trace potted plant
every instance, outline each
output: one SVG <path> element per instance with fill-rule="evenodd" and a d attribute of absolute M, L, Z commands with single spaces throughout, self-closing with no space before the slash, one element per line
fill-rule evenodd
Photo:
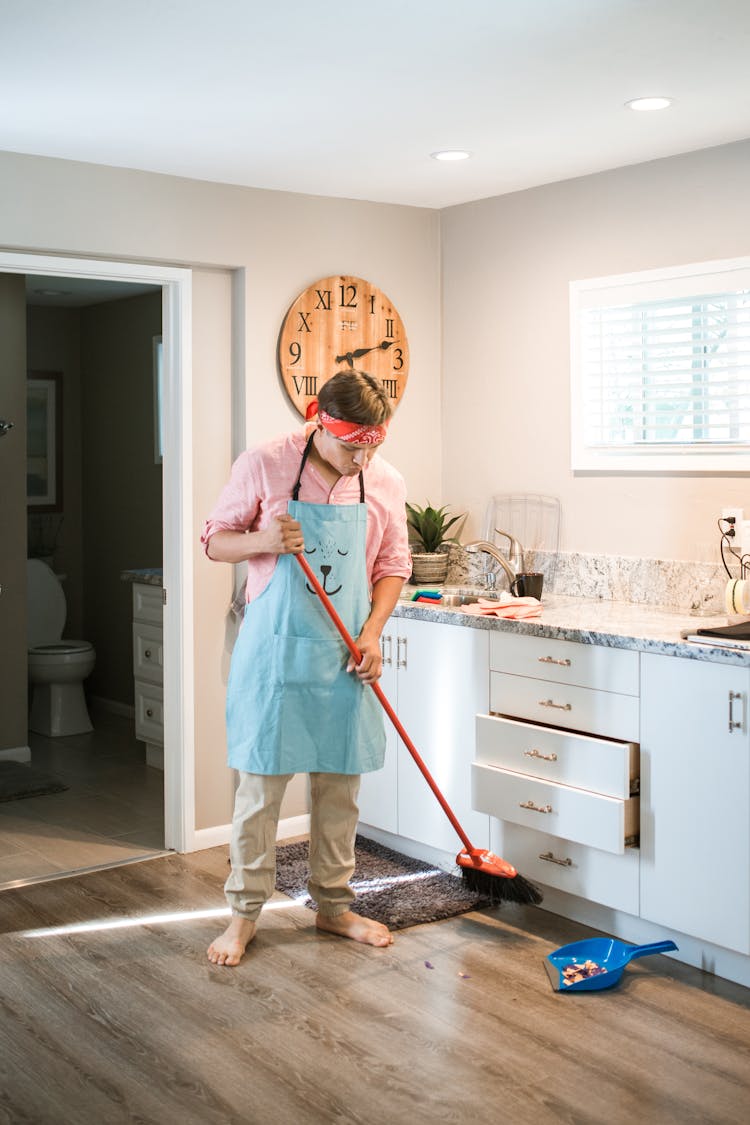
<path fill-rule="evenodd" d="M 410 541 L 415 548 L 412 552 L 413 571 L 412 578 L 415 584 L 446 582 L 450 553 L 446 548 L 450 544 L 459 542 L 458 535 L 467 515 L 450 516 L 448 505 L 437 509 L 428 504 L 423 508 L 407 503 L 406 508 L 410 537 Z M 459 520 L 461 524 L 452 535 L 447 534 Z"/>

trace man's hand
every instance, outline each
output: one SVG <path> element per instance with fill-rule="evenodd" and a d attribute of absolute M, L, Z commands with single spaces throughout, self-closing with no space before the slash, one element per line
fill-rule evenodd
<path fill-rule="evenodd" d="M 361 653 L 362 657 L 360 664 L 355 666 L 354 658 L 350 657 L 347 667 L 348 672 L 355 672 L 363 684 L 374 684 L 382 675 L 382 657 L 380 648 L 379 637 L 374 637 L 363 631 L 356 640 L 357 646 Z"/>
<path fill-rule="evenodd" d="M 265 548 L 269 553 L 280 554 L 296 554 L 304 551 L 304 540 L 300 523 L 287 514 L 283 514 L 275 519 L 264 532 L 267 537 L 267 544 Z"/>

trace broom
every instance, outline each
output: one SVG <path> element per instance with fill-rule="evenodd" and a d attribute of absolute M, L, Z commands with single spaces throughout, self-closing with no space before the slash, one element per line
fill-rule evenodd
<path fill-rule="evenodd" d="M 371 687 L 464 846 L 456 858 L 463 879 L 469 889 L 487 898 L 493 905 L 508 901 L 523 904 L 539 904 L 542 900 L 541 892 L 511 865 L 488 850 L 474 847 L 442 794 L 424 762 L 402 725 L 378 683 L 372 683 Z M 296 554 L 296 558 L 356 663 L 360 663 L 362 655 L 340 618 L 331 601 L 302 554 Z"/>

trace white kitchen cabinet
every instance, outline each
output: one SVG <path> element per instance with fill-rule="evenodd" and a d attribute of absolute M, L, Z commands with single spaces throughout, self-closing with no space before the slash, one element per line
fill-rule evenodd
<path fill-rule="evenodd" d="M 385 724 L 386 742 L 385 762 L 382 769 L 362 775 L 358 801 L 360 814 L 360 822 L 393 834 L 397 834 L 398 822 L 397 793 L 397 769 L 398 737 L 392 724 L 387 715 L 383 714 Z M 383 665 L 380 687 L 394 710 L 398 710 L 397 687 L 398 682 L 396 662 L 397 643 L 396 628 L 403 623 L 394 618 L 390 618 L 381 636 L 381 649 Z"/>
<path fill-rule="evenodd" d="M 490 713 L 476 715 L 476 754 L 472 770 L 474 807 L 492 816 L 491 848 L 519 867 L 528 878 L 615 908 L 637 913 L 639 898 L 638 832 L 639 822 L 638 777 L 639 687 L 638 652 L 567 641 L 497 632 L 490 637 Z"/>
<path fill-rule="evenodd" d="M 471 808 L 471 764 L 474 754 L 474 721 L 476 712 L 488 708 L 488 631 L 436 622 L 392 617 L 384 630 L 384 660 L 393 659 L 385 668 L 381 685 L 403 726 L 473 845 L 480 848 L 489 847 L 489 817 Z M 386 725 L 389 729 L 385 771 L 364 776 L 360 796 L 361 822 L 444 851 L 457 853 L 463 845 L 427 783 L 386 716 Z"/>
<path fill-rule="evenodd" d="M 748 700 L 750 696 L 750 669 L 656 654 L 643 654 L 641 678 L 641 781 L 643 806 L 648 809 L 641 830 L 641 917 L 726 948 L 750 954 L 750 737 L 748 731 Z"/>
<path fill-rule="evenodd" d="M 163 667 L 164 661 L 163 630 L 163 593 L 161 587 L 147 584 L 133 583 L 133 659 L 136 738 L 145 742 L 147 763 L 163 770 L 164 731 L 163 726 Z"/>

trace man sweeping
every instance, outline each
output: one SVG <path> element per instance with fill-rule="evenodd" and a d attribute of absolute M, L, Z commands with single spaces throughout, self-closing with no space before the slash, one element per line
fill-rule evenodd
<path fill-rule="evenodd" d="M 241 454 L 201 536 L 209 558 L 230 563 L 248 562 L 245 614 L 232 657 L 227 694 L 228 763 L 239 772 L 230 850 L 231 872 L 224 888 L 232 911 L 230 925 L 208 948 L 208 960 L 217 965 L 237 966 L 254 935 L 261 908 L 274 891 L 276 830 L 284 791 L 294 773 L 310 774 L 310 894 L 317 904 L 317 928 L 375 946 L 387 946 L 394 940 L 386 927 L 351 911 L 360 774 L 383 767 L 385 739 L 382 713 L 373 692 L 366 688 L 381 676 L 380 636 L 411 570 L 403 478 L 377 453 L 384 442 L 392 410 L 383 386 L 370 375 L 354 370 L 336 373 L 321 387 L 315 419 L 306 427 Z M 356 667 L 293 555 L 303 552 L 363 656 Z"/>

